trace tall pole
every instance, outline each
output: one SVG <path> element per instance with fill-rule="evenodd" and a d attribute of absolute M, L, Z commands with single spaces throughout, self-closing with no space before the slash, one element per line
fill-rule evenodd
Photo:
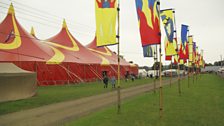
<path fill-rule="evenodd" d="M 181 95 L 181 91 L 180 78 L 180 64 L 178 62 L 178 89 L 179 95 Z"/>
<path fill-rule="evenodd" d="M 189 82 L 190 76 L 189 78 L 190 72 L 190 61 L 188 61 L 188 88 L 190 88 L 190 84 Z"/>
<path fill-rule="evenodd" d="M 171 59 L 171 63 L 170 70 L 171 68 L 170 77 L 171 75 L 170 80 L 170 86 L 171 88 L 172 80 L 172 57 Z"/>
<path fill-rule="evenodd" d="M 162 68 L 162 61 L 161 57 L 162 57 L 161 47 L 161 43 L 160 42 L 159 49 L 159 56 L 160 60 L 159 65 L 159 77 L 160 79 L 159 84 L 160 92 L 159 90 L 160 94 L 159 92 L 160 99 L 159 103 L 160 109 L 160 120 L 163 116 L 163 92 L 162 88 L 163 90 L 162 79 L 162 74 L 161 76 Z M 158 0 L 157 4 L 160 11 L 160 1 Z"/>
<path fill-rule="evenodd" d="M 223 59 L 222 61 L 222 55 L 220 55 L 221 61 L 221 69 L 223 66 L 223 62 L 222 64 Z"/>
<path fill-rule="evenodd" d="M 180 96 L 181 95 L 181 87 L 180 87 L 181 85 L 180 85 L 180 64 L 179 64 L 179 61 L 177 61 L 177 65 L 178 65 L 178 70 L 177 70 L 177 73 L 178 73 L 178 91 Z M 175 32 L 176 39 L 177 38 L 176 18 L 175 18 L 175 10 L 173 10 L 173 14 L 174 14 L 174 26 L 175 26 L 175 31 L 174 32 Z M 179 47 L 178 47 L 178 39 L 177 39 L 177 53 L 179 53 Z M 178 58 L 178 60 L 180 59 Z M 177 54 L 178 55 L 178 54 Z"/>
<path fill-rule="evenodd" d="M 194 80 L 195 78 L 194 73 L 195 75 L 194 71 L 195 73 L 195 64 L 196 63 L 192 64 L 193 68 L 192 70 L 193 76 L 193 83 L 194 85 Z"/>
<path fill-rule="evenodd" d="M 118 24 L 117 37 L 118 43 L 117 48 L 118 46 L 117 50 L 118 48 L 118 60 L 117 58 L 118 62 L 118 85 L 117 89 L 118 99 L 118 105 L 117 103 L 118 111 L 117 110 L 118 114 L 120 114 L 121 104 L 121 99 L 120 86 L 121 88 L 120 83 L 120 0 L 118 0 L 118 5 L 117 9 L 118 17 Z"/>
<path fill-rule="evenodd" d="M 154 50 L 154 67 L 153 65 L 154 69 L 154 95 L 156 92 L 156 66 L 157 54 L 157 50 Z M 156 47 L 155 49 L 157 49 Z"/>
<path fill-rule="evenodd" d="M 162 55 L 161 50 L 161 43 L 159 49 L 159 53 L 160 57 L 159 55 L 160 59 L 160 69 L 159 67 L 160 71 L 159 69 L 160 83 L 160 118 L 162 118 L 163 112 L 163 92 L 162 88 L 163 90 L 162 79 L 162 74 L 161 76 L 162 68 L 162 63 L 161 59 Z"/>

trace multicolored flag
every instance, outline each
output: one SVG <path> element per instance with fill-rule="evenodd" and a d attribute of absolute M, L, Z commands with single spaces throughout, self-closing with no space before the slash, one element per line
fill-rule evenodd
<path fill-rule="evenodd" d="M 165 56 L 165 60 L 168 61 L 172 61 L 172 56 Z"/>
<path fill-rule="evenodd" d="M 147 45 L 149 46 L 144 46 L 143 49 L 143 53 L 144 57 L 153 57 L 154 55 L 155 47 L 153 46 Z"/>
<path fill-rule="evenodd" d="M 176 64 L 176 66 L 179 62 L 179 55 L 175 55 L 174 58 L 174 64 Z"/>
<path fill-rule="evenodd" d="M 193 61 L 193 36 L 189 36 L 188 40 L 189 38 L 189 50 L 188 48 L 189 52 L 189 62 L 192 63 Z"/>
<path fill-rule="evenodd" d="M 138 18 L 140 30 L 141 40 L 143 48 L 145 46 L 151 45 L 160 44 L 161 44 L 161 39 L 160 22 L 159 7 L 158 0 L 135 0 L 136 4 L 136 7 Z"/>
<path fill-rule="evenodd" d="M 162 13 L 160 13 L 161 17 L 165 30 L 165 32 L 169 42 L 171 43 L 173 42 L 174 34 L 174 10 L 172 9 L 165 9 L 167 10 L 163 10 L 159 11 Z"/>
<path fill-rule="evenodd" d="M 196 51 L 195 64 L 198 69 L 199 66 L 199 59 L 200 55 L 198 51 L 198 47 L 196 47 Z"/>
<path fill-rule="evenodd" d="M 188 59 L 189 58 L 188 54 L 189 56 L 188 49 L 188 26 L 186 25 L 182 25 L 181 28 L 181 50 L 179 51 L 182 51 L 180 57 L 180 59 Z"/>
<path fill-rule="evenodd" d="M 193 59 L 192 63 L 194 64 L 196 61 L 196 42 L 193 42 Z"/>
<path fill-rule="evenodd" d="M 117 9 L 117 0 L 95 0 L 95 5 L 96 23 L 96 30 L 97 46 L 103 46 L 117 44 L 116 37 L 116 27 Z"/>
<path fill-rule="evenodd" d="M 176 52 L 176 55 L 174 55 L 174 64 L 178 64 L 179 62 L 179 52 L 178 54 L 179 50 L 177 42 L 177 38 L 174 38 L 173 44 Z"/>
<path fill-rule="evenodd" d="M 168 38 L 166 36 L 165 41 L 165 45 L 164 43 L 165 47 L 165 55 L 168 56 L 172 56 L 177 54 L 175 46 L 176 44 L 176 39 L 172 40 L 175 41 L 173 43 L 169 42 Z"/>
<path fill-rule="evenodd" d="M 201 52 L 199 60 L 199 64 L 202 69 L 204 66 L 203 51 L 201 49 Z"/>

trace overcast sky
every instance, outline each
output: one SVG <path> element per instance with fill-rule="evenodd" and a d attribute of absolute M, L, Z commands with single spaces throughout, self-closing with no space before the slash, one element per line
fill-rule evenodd
<path fill-rule="evenodd" d="M 81 44 L 86 45 L 94 39 L 95 33 L 95 7 L 94 0 L 0 0 L 0 22 L 5 18 L 9 4 L 13 2 L 15 9 L 17 18 L 21 25 L 29 32 L 32 25 L 35 29 L 37 37 L 41 39 L 46 39 L 58 33 L 61 28 L 63 17 L 67 20 L 69 29 L 75 38 L 79 40 Z M 224 34 L 224 7 L 223 9 L 224 1 L 222 0 L 214 0 L 210 1 L 204 0 L 161 0 L 161 9 L 175 8 L 176 12 L 177 30 L 179 37 L 180 35 L 180 27 L 182 23 L 190 26 L 190 34 L 194 35 L 194 40 L 199 48 L 204 50 L 204 59 L 208 62 L 212 63 L 220 59 L 221 53 L 224 58 L 224 42 L 223 38 Z M 136 9 L 135 8 L 135 0 L 121 0 L 121 54 L 129 61 L 133 61 L 141 66 L 144 65 L 152 66 L 153 60 L 152 58 L 143 58 L 142 50 L 138 26 Z M 164 51 L 163 40 L 165 34 L 162 27 L 162 48 Z M 108 47 L 115 51 L 117 50 L 117 46 Z M 164 64 L 169 64 L 169 62 L 164 62 Z"/>

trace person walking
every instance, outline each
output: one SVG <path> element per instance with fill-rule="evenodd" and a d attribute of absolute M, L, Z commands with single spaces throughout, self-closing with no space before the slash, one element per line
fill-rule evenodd
<path fill-rule="evenodd" d="M 108 77 L 105 75 L 103 79 L 104 87 L 105 88 L 109 87 L 108 86 Z"/>
<path fill-rule="evenodd" d="M 113 75 L 111 79 L 112 88 L 115 88 L 116 79 Z"/>

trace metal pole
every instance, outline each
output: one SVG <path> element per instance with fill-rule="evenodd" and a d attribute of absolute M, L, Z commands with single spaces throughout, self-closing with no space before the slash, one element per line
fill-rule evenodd
<path fill-rule="evenodd" d="M 118 99 L 118 103 L 117 108 L 118 106 L 118 112 L 117 110 L 118 114 L 120 114 L 121 104 L 121 97 L 120 86 L 121 88 L 120 83 L 120 1 L 118 0 L 118 5 L 117 9 L 118 17 L 118 24 L 117 37 L 118 43 L 117 48 L 118 46 L 117 50 L 118 48 L 118 60 L 117 58 L 118 62 L 118 85 L 117 89 Z"/>

